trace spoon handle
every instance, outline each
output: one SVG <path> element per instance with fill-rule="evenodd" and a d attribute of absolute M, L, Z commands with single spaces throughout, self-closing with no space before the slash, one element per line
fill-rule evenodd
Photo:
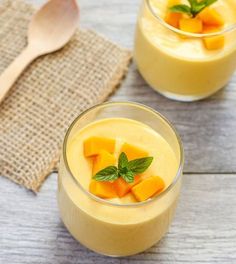
<path fill-rule="evenodd" d="M 27 66 L 37 57 L 37 55 L 34 50 L 32 50 L 28 45 L 22 52 L 4 71 L 0 76 L 0 103 L 1 103 L 14 83 Z"/>

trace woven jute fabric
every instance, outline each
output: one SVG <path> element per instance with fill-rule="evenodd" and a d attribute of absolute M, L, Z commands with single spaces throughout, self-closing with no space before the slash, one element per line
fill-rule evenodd
<path fill-rule="evenodd" d="M 59 158 L 60 149 L 66 130 L 74 118 L 86 109 L 105 100 L 114 90 L 118 86 L 127 70 L 131 55 L 129 51 L 119 47 L 90 30 L 79 30 L 68 44 L 60 51 L 39 58 L 28 67 L 12 88 L 7 97 L 0 106 L 0 174 L 21 185 L 34 191 L 38 191 L 45 178 L 55 168 Z M 35 11 L 33 7 L 21 0 L 5 0 L 0 2 L 0 72 L 2 72 L 23 49 L 26 45 L 27 28 L 30 18 Z"/>

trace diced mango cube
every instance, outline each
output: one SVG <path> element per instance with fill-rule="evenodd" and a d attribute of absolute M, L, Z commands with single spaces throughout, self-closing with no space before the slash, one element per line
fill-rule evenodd
<path fill-rule="evenodd" d="M 170 12 L 168 11 L 166 15 L 164 21 L 165 19 L 165 22 L 172 26 L 176 28 L 179 28 L 179 22 L 181 18 L 182 20 L 182 14 L 180 13 Z"/>
<path fill-rule="evenodd" d="M 93 179 L 90 183 L 89 190 L 91 193 L 101 198 L 112 198 L 117 197 L 117 195 L 113 185 L 113 183 L 109 182 L 102 182 L 94 180 Z"/>
<path fill-rule="evenodd" d="M 146 200 L 148 199 L 157 193 L 162 191 L 165 187 L 165 183 L 164 183 L 163 179 L 157 176 L 154 176 L 147 178 L 142 181 L 138 184 L 133 187 L 132 188 L 131 190 L 136 199 L 141 202 Z"/>
<path fill-rule="evenodd" d="M 165 18 L 164 17 L 165 22 L 174 27 L 178 28 L 179 26 L 179 21 L 183 16 L 183 14 L 182 13 L 172 12 L 168 10 L 171 7 L 175 5 L 177 5 L 181 3 L 181 1 L 179 0 L 169 0 L 167 3 L 167 10 Z"/>
<path fill-rule="evenodd" d="M 224 47 L 224 37 L 222 36 L 220 36 L 218 37 L 204 38 L 204 44 L 206 48 L 206 49 L 211 50 L 215 50 L 220 49 Z"/>
<path fill-rule="evenodd" d="M 143 158 L 148 156 L 148 152 L 136 146 L 126 143 L 124 143 L 121 149 L 121 152 L 123 152 L 127 155 L 128 159 L 128 160 L 132 160 L 140 158 Z"/>
<path fill-rule="evenodd" d="M 116 161 L 116 160 L 113 154 L 111 154 L 108 152 L 104 150 L 101 150 L 97 156 L 95 156 L 93 163 L 93 175 L 94 175 L 101 170 L 106 168 L 106 167 L 115 165 Z"/>
<path fill-rule="evenodd" d="M 114 153 L 115 147 L 115 140 L 113 139 L 102 137 L 91 137 L 84 141 L 84 153 L 85 157 L 90 157 L 96 155 L 100 154 L 99 153 L 102 149 L 105 150 L 110 153 Z"/>
<path fill-rule="evenodd" d="M 201 20 L 197 18 L 181 18 L 179 22 L 179 26 L 180 30 L 187 32 L 194 33 L 201 33 L 203 28 L 203 25 Z"/>
<path fill-rule="evenodd" d="M 132 183 L 128 183 L 121 177 L 120 177 L 115 181 L 114 182 L 114 187 L 118 196 L 121 197 L 125 196 L 131 189 L 131 188 L 137 184 L 141 181 L 141 176 L 137 175 L 136 175 L 134 179 L 134 182 Z"/>
<path fill-rule="evenodd" d="M 205 37 L 203 40 L 204 44 L 206 48 L 206 49 L 210 50 L 214 50 L 223 48 L 225 43 L 225 39 L 223 35 L 218 35 L 220 36 L 209 37 Z M 208 33 L 212 33 L 216 32 L 220 30 L 220 28 L 211 26 L 212 27 L 204 27 L 203 32 L 203 33 L 207 34 Z"/>
<path fill-rule="evenodd" d="M 212 8 L 206 8 L 198 14 L 198 16 L 202 21 L 204 25 L 213 26 L 222 26 L 224 25 L 224 21 L 222 16 L 216 10 Z"/>

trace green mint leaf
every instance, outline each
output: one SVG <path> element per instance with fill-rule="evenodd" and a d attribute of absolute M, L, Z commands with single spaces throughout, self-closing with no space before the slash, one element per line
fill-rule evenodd
<path fill-rule="evenodd" d="M 118 171 L 117 167 L 113 166 L 109 166 L 102 170 L 97 173 L 96 174 L 96 175 L 92 178 L 98 181 L 112 181 L 116 180 L 119 176 L 118 175 Z"/>
<path fill-rule="evenodd" d="M 189 3 L 192 8 L 197 2 L 196 0 L 188 0 Z"/>
<path fill-rule="evenodd" d="M 120 173 L 120 175 L 127 183 L 131 183 L 134 182 L 134 176 L 135 176 L 133 172 L 131 170 L 127 171 L 127 172 L 123 174 L 124 173 Z"/>
<path fill-rule="evenodd" d="M 192 15 L 191 10 L 191 8 L 189 6 L 182 4 L 178 5 L 175 5 L 171 7 L 170 6 L 170 11 L 172 12 L 181 13 L 185 13 L 191 16 Z"/>
<path fill-rule="evenodd" d="M 128 164 L 128 160 L 127 155 L 123 152 L 122 152 L 119 157 L 118 164 L 118 169 L 121 170 L 124 168 L 126 168 Z"/>
<path fill-rule="evenodd" d="M 170 6 L 170 11 L 175 12 L 188 14 L 189 16 L 194 17 L 204 9 L 208 6 L 209 6 L 216 2 L 218 0 L 200 0 L 202 1 L 194 0 L 188 0 L 190 6 L 183 4 L 175 5 L 171 7 Z"/>
<path fill-rule="evenodd" d="M 143 173 L 151 164 L 153 160 L 153 157 L 147 157 L 143 158 L 137 159 L 130 161 L 129 160 L 128 166 L 129 170 L 131 170 L 134 174 Z"/>
<path fill-rule="evenodd" d="M 197 3 L 193 6 L 192 5 L 191 11 L 194 16 L 196 15 L 203 10 L 206 6 L 204 2 L 206 1 L 202 2 L 204 1 Z"/>
<path fill-rule="evenodd" d="M 191 7 L 191 11 L 194 16 L 195 16 L 208 6 L 209 6 L 217 1 L 218 0 L 203 0 L 201 1 L 195 1 L 195 4 Z"/>
<path fill-rule="evenodd" d="M 121 177 L 128 183 L 130 183 L 134 182 L 134 178 L 136 174 L 141 173 L 143 173 L 150 165 L 152 163 L 153 157 L 146 157 L 129 161 L 126 154 L 122 152 L 119 157 L 118 164 L 118 168 L 115 166 L 109 166 L 102 170 L 97 173 L 93 178 L 94 179 L 98 181 L 113 181 Z"/>
<path fill-rule="evenodd" d="M 216 2 L 218 0 L 205 0 L 205 6 L 209 6 Z"/>
<path fill-rule="evenodd" d="M 119 174 L 125 174 L 129 171 L 131 171 L 127 168 L 129 167 L 126 167 L 119 169 Z M 127 164 L 127 166 L 128 166 L 128 165 Z"/>

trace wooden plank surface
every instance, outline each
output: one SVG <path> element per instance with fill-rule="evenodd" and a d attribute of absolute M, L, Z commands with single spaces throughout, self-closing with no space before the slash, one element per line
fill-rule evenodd
<path fill-rule="evenodd" d="M 142 254 L 128 258 L 114 259 L 103 257 L 88 250 L 75 241 L 66 230 L 59 219 L 56 201 L 56 174 L 51 175 L 44 185 L 38 197 L 0 176 L 0 263 L 23 264 L 33 263 L 68 264 L 82 263 L 87 264 L 113 264 L 135 264 L 210 263 L 232 264 L 236 263 L 236 200 L 235 192 L 236 180 L 236 107 L 236 74 L 226 89 L 204 101 L 193 103 L 182 103 L 170 101 L 159 95 L 146 85 L 133 64 L 128 75 L 122 86 L 109 100 L 128 100 L 140 102 L 155 108 L 165 115 L 175 124 L 183 139 L 186 157 L 185 172 L 190 174 L 185 175 L 181 198 L 175 219 L 168 234 L 159 244 Z M 138 10 L 139 0 L 98 0 L 80 0 L 81 12 L 81 26 L 92 28 L 113 41 L 129 48 L 133 48 L 133 38 L 136 18 Z M 45 1 L 39 0 L 27 1 L 39 5 Z"/>
<path fill-rule="evenodd" d="M 121 263 L 126 264 L 163 264 L 176 263 L 180 264 L 187 263 L 209 263 L 236 264 L 236 198 L 235 193 L 236 175 L 185 175 L 180 201 L 175 219 L 168 233 L 160 243 L 146 252 L 129 258 L 113 259 L 101 256 L 86 249 L 74 240 L 64 227 L 59 218 L 56 200 L 56 174 L 52 174 L 47 181 L 37 197 L 30 192 L 13 184 L 6 179 L 0 177 L 0 263 L 23 264 L 39 263 L 62 264 L 73 264 L 77 263 L 90 264 L 94 263 L 99 264 Z"/>

